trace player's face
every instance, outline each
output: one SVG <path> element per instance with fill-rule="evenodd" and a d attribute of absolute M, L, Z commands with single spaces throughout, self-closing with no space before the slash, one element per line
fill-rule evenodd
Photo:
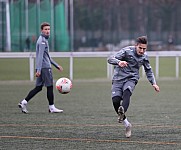
<path fill-rule="evenodd" d="M 140 43 L 136 45 L 136 51 L 138 55 L 143 55 L 145 52 L 147 48 L 147 44 L 142 44 Z"/>
<path fill-rule="evenodd" d="M 41 32 L 45 35 L 48 36 L 50 35 L 50 26 L 44 26 Z"/>

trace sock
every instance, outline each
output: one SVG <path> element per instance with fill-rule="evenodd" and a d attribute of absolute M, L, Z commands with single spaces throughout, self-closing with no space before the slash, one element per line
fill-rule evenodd
<path fill-rule="evenodd" d="M 47 97 L 49 104 L 49 105 L 53 105 L 54 103 L 54 97 L 53 90 L 53 86 L 48 86 L 47 89 Z"/>
<path fill-rule="evenodd" d="M 25 98 L 27 102 L 39 92 L 42 90 L 42 86 L 36 86 L 34 89 L 29 92 L 26 98 Z"/>
<path fill-rule="evenodd" d="M 26 105 L 27 103 L 27 102 L 24 98 L 21 102 L 21 103 Z"/>
<path fill-rule="evenodd" d="M 56 107 L 53 105 L 49 105 L 49 109 L 54 109 Z"/>
<path fill-rule="evenodd" d="M 120 96 L 116 96 L 112 98 L 113 105 L 116 112 L 117 114 L 118 112 L 118 108 L 120 107 L 121 97 Z"/>
<path fill-rule="evenodd" d="M 130 124 L 127 118 L 123 120 L 123 123 L 126 128 L 129 124 Z"/>
<path fill-rule="evenodd" d="M 126 89 L 123 93 L 123 100 L 122 105 L 124 108 L 125 113 L 126 112 L 129 106 L 130 101 L 130 97 L 132 93 L 131 93 L 129 89 Z"/>

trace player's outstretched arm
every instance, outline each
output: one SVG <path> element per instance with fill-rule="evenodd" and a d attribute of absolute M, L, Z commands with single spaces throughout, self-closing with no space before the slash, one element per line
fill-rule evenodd
<path fill-rule="evenodd" d="M 160 92 L 160 89 L 158 85 L 156 84 L 151 85 L 154 87 L 155 91 Z"/>
<path fill-rule="evenodd" d="M 58 69 L 61 73 L 63 71 L 63 67 L 59 65 L 58 64 Z"/>

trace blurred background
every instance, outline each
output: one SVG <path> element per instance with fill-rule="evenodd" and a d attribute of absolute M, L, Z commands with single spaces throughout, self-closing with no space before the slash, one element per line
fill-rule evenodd
<path fill-rule="evenodd" d="M 45 21 L 50 23 L 51 25 L 50 51 L 56 52 L 71 51 L 108 51 L 117 50 L 127 45 L 133 44 L 135 38 L 142 35 L 147 35 L 149 42 L 149 46 L 148 50 L 153 51 L 170 51 L 172 50 L 177 51 L 181 50 L 181 0 L 0 0 L 0 52 L 7 52 L 9 51 L 16 52 L 35 51 L 35 47 L 36 41 L 40 33 L 40 24 Z"/>

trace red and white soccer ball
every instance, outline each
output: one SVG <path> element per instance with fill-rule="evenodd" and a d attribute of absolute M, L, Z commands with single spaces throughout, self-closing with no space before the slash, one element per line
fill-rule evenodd
<path fill-rule="evenodd" d="M 65 94 L 69 93 L 72 87 L 72 83 L 70 79 L 63 77 L 59 79 L 56 81 L 56 88 L 61 94 Z"/>

